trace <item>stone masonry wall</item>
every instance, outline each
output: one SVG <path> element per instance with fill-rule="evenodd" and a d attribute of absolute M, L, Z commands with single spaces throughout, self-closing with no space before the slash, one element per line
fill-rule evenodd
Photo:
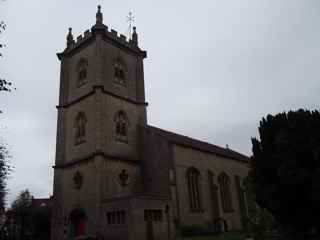
<path fill-rule="evenodd" d="M 225 158 L 196 150 L 175 145 L 173 149 L 176 174 L 178 195 L 179 200 L 180 224 L 183 225 L 187 225 L 200 224 L 207 227 L 212 220 L 212 214 L 211 216 L 212 209 L 208 179 L 208 169 L 214 174 L 214 183 L 218 185 L 217 177 L 221 172 L 225 172 L 229 177 L 231 181 L 231 190 L 234 212 L 228 213 L 224 213 L 221 207 L 220 191 L 219 195 L 220 217 L 225 218 L 230 229 L 237 230 L 242 229 L 239 203 L 234 175 L 239 175 L 242 180 L 247 176 L 248 170 L 248 165 L 245 163 L 230 159 Z M 187 183 L 186 172 L 189 167 L 194 167 L 201 173 L 200 184 L 201 199 L 204 212 L 191 212 L 189 206 L 189 199 Z"/>

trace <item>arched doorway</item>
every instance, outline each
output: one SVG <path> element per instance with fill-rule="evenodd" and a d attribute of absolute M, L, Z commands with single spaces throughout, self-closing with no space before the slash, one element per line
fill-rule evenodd
<path fill-rule="evenodd" d="M 86 230 L 86 226 L 87 220 L 85 213 L 82 209 L 76 208 L 78 209 L 75 209 L 71 212 L 69 217 L 70 229 L 70 235 L 71 239 L 73 239 L 79 236 L 84 235 L 85 235 Z"/>

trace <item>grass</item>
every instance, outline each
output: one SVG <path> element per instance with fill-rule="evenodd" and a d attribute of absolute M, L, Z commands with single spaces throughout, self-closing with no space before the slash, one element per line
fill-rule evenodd
<path fill-rule="evenodd" d="M 243 240 L 245 239 L 245 235 L 244 233 L 234 232 L 228 232 L 230 233 L 225 233 L 217 235 L 209 236 L 190 237 L 186 237 L 181 239 L 182 240 Z"/>

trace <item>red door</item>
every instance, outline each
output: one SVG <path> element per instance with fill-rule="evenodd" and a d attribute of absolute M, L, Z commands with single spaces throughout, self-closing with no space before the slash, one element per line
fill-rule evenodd
<path fill-rule="evenodd" d="M 85 233 L 86 224 L 86 220 L 85 218 L 81 218 L 77 221 L 76 226 L 76 232 L 75 236 L 78 237 L 76 236 L 84 235 Z"/>

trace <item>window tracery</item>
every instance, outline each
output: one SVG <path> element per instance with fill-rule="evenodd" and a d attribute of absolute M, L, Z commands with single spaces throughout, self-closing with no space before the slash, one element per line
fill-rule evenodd
<path fill-rule="evenodd" d="M 161 209 L 145 209 L 144 212 L 144 220 L 146 221 L 159 222 L 163 221 L 163 210 Z"/>
<path fill-rule="evenodd" d="M 187 181 L 189 196 L 190 210 L 193 211 L 201 211 L 201 205 L 200 186 L 200 174 L 198 170 L 192 167 L 188 169 L 187 174 Z"/>
<path fill-rule="evenodd" d="M 225 173 L 221 173 L 218 178 L 220 190 L 221 200 L 222 207 L 225 213 L 226 212 L 232 212 L 233 210 L 231 193 L 230 184 L 231 184 L 229 176 Z"/>
<path fill-rule="evenodd" d="M 117 211 L 107 212 L 107 223 L 110 225 L 121 225 L 126 224 L 126 212 L 123 210 L 119 210 L 121 211 Z"/>

